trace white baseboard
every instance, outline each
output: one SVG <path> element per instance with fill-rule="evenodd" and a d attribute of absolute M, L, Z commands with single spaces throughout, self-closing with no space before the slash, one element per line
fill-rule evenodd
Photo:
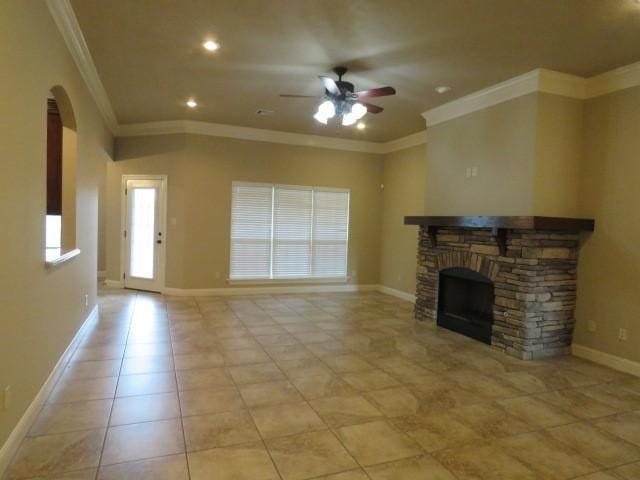
<path fill-rule="evenodd" d="M 121 280 L 114 280 L 106 279 L 104 282 L 105 285 L 111 287 L 120 288 L 124 288 L 124 282 Z"/>
<path fill-rule="evenodd" d="M 378 291 L 382 293 L 390 295 L 410 302 L 415 304 L 416 299 L 415 295 L 406 292 L 382 285 L 378 285 Z"/>
<path fill-rule="evenodd" d="M 640 377 L 640 363 L 607 353 L 574 343 L 571 347 L 571 351 L 574 356 L 580 357 L 625 373 Z"/>
<path fill-rule="evenodd" d="M 77 345 L 81 339 L 85 331 L 92 323 L 98 319 L 98 304 L 92 310 L 76 333 L 66 349 L 59 359 L 49 376 L 5 442 L 0 449 L 0 478 L 2 478 L 13 457 L 19 448 L 23 439 L 26 437 L 32 425 L 60 376 L 61 376 Z"/>
<path fill-rule="evenodd" d="M 171 296 L 224 296 L 247 295 L 274 294 L 320 293 L 343 292 L 355 292 L 378 291 L 378 285 L 334 284 L 336 285 L 313 285 L 281 286 L 262 286 L 240 287 L 218 288 L 185 289 L 165 287 L 162 293 Z"/>

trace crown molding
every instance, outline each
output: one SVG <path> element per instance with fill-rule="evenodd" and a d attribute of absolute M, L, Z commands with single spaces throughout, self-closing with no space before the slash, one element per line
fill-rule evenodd
<path fill-rule="evenodd" d="M 292 145 L 380 154 L 384 154 L 426 142 L 426 130 L 388 142 L 372 142 L 287 132 L 189 120 L 150 122 L 120 125 L 116 132 L 116 137 L 127 137 L 174 134 L 194 134 Z"/>
<path fill-rule="evenodd" d="M 578 99 L 589 99 L 616 91 L 640 85 L 640 61 L 590 78 L 586 78 L 545 69 L 537 69 L 470 94 L 435 108 L 426 111 L 421 115 L 425 118 L 427 126 L 431 126 L 535 92 L 543 92 Z"/>
<path fill-rule="evenodd" d="M 587 97 L 592 98 L 628 88 L 640 86 L 640 62 L 636 62 L 631 64 L 621 67 L 615 69 L 593 77 L 589 78 L 587 84 Z"/>
<path fill-rule="evenodd" d="M 107 127 L 114 133 L 117 129 L 117 120 L 106 91 L 102 83 L 79 25 L 69 0 L 45 0 L 48 8 L 85 82 L 100 112 Z"/>
<path fill-rule="evenodd" d="M 397 139 L 379 144 L 380 145 L 381 153 L 390 153 L 423 144 L 427 143 L 427 130 L 423 130 Z"/>

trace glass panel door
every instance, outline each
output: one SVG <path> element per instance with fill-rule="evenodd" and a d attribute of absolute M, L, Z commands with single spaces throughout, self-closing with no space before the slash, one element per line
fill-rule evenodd
<path fill-rule="evenodd" d="M 164 263 L 164 210 L 165 180 L 156 178 L 138 178 L 125 180 L 126 218 L 124 234 L 125 246 L 124 285 L 128 288 L 153 291 L 161 291 L 163 286 L 162 270 Z"/>

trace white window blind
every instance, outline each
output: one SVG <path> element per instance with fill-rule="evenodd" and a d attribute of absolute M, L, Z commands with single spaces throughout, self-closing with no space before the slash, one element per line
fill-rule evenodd
<path fill-rule="evenodd" d="M 234 182 L 232 201 L 231 256 L 230 279 L 284 279 L 307 278 L 346 278 L 349 213 L 349 191 L 314 187 L 254 184 Z"/>
<path fill-rule="evenodd" d="M 273 186 L 266 185 L 233 183 L 232 196 L 231 256 L 231 278 L 262 278 L 266 279 L 271 277 L 272 225 L 273 207 Z"/>

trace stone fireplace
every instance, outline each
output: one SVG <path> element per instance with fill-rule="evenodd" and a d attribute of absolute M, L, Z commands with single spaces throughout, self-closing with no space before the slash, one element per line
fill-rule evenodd
<path fill-rule="evenodd" d="M 435 321 L 438 325 L 487 343 L 513 356 L 523 359 L 543 358 L 568 353 L 573 333 L 576 296 L 577 268 L 580 231 L 593 231 L 594 220 L 547 217 L 405 217 L 405 224 L 420 225 L 415 313 L 416 319 L 424 321 Z"/>

